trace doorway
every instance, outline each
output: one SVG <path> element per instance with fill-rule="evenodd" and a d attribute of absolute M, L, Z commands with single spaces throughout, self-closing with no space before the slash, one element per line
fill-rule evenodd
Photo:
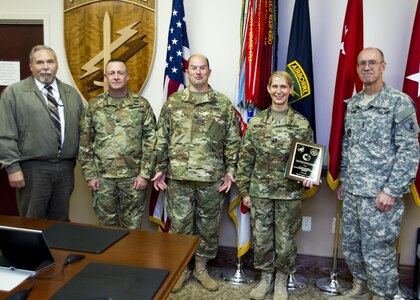
<path fill-rule="evenodd" d="M 43 20 L 0 20 L 0 35 L 4 41 L 1 48 L 0 46 L 0 61 L 18 61 L 20 64 L 20 79 L 23 79 L 31 75 L 29 67 L 29 53 L 33 46 L 40 44 L 44 44 L 44 31 Z M 16 195 L 15 190 L 10 187 L 8 180 L 8 175 L 4 169 L 0 169 L 0 215 L 18 215 L 18 212 L 16 204 Z M 7 87 L 5 86 L 0 86 L 0 93 Z"/>

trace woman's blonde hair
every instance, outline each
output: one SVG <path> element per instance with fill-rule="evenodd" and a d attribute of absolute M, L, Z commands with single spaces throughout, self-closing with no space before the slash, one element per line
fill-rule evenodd
<path fill-rule="evenodd" d="M 268 84 L 269 87 L 272 83 L 272 81 L 274 77 L 278 77 L 284 79 L 289 86 L 292 87 L 293 85 L 293 81 L 290 75 L 286 71 L 282 71 L 278 70 L 278 71 L 273 72 L 270 76 Z"/>

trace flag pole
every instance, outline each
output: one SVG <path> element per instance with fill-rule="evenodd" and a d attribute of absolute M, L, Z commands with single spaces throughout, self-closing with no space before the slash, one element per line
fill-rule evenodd
<path fill-rule="evenodd" d="M 416 299 L 416 296 L 413 290 L 412 290 L 406 286 L 400 283 L 399 286 L 398 293 L 392 298 L 395 299 Z M 400 250 L 401 240 L 401 236 L 399 236 L 396 243 L 397 266 L 397 270 L 399 270 L 400 262 Z"/>
<path fill-rule="evenodd" d="M 351 284 L 348 282 L 338 279 L 337 266 L 337 261 L 339 241 L 339 233 L 341 225 L 342 205 L 342 200 L 337 199 L 336 212 L 336 217 L 334 238 L 333 253 L 333 263 L 332 270 L 330 276 L 316 280 L 315 285 L 322 291 L 329 295 L 335 295 L 340 294 L 350 288 Z"/>
<path fill-rule="evenodd" d="M 227 271 L 223 277 L 223 280 L 226 281 L 230 282 L 233 284 L 239 284 L 252 283 L 254 280 L 254 276 L 253 271 L 251 274 L 247 274 L 242 268 L 241 257 L 237 258 L 236 268 L 235 270 L 231 270 Z"/>
<path fill-rule="evenodd" d="M 245 248 L 242 242 L 242 238 L 246 237 L 246 240 L 250 241 L 250 236 L 244 235 L 241 229 L 245 223 L 247 229 L 246 233 L 250 234 L 250 227 L 249 222 L 245 222 L 245 218 L 241 214 L 241 206 L 242 200 L 237 189 L 235 183 L 230 191 L 231 202 L 229 206 L 229 213 L 235 225 L 236 233 L 237 246 L 236 251 L 237 262 L 236 263 L 236 269 L 229 269 L 222 273 L 222 277 L 224 281 L 230 282 L 234 284 L 239 284 L 250 283 L 254 281 L 254 272 L 250 270 L 246 272 L 242 269 L 243 265 L 241 261 L 241 257 L 249 250 L 249 246 Z M 237 116 L 240 123 L 245 127 L 240 130 L 245 131 L 246 125 L 243 121 L 241 115 L 237 110 Z M 249 211 L 245 215 L 249 217 Z M 235 208 L 237 211 L 235 214 Z"/>
<path fill-rule="evenodd" d="M 292 291 L 306 287 L 308 283 L 309 282 L 307 278 L 301 275 L 295 274 L 289 274 L 287 283 L 287 287 L 288 291 Z"/>

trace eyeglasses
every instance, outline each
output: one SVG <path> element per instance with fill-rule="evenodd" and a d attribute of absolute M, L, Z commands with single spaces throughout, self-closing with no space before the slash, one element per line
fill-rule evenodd
<path fill-rule="evenodd" d="M 357 66 L 361 68 L 365 68 L 367 65 L 371 67 L 375 67 L 375 66 L 384 62 L 384 61 L 377 62 L 376 60 L 369 60 L 365 61 L 362 61 L 357 64 Z"/>

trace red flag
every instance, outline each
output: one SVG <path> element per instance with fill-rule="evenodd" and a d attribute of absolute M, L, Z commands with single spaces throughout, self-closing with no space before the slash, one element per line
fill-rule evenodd
<path fill-rule="evenodd" d="M 273 48 L 275 45 L 275 29 L 274 24 L 276 8 L 273 0 L 264 1 L 250 0 L 247 8 L 246 17 L 247 15 L 244 46 L 245 58 L 245 106 L 251 105 L 252 109 L 257 108 L 261 110 L 267 108 L 271 103 L 266 87 L 268 79 L 272 72 L 273 56 Z"/>
<path fill-rule="evenodd" d="M 363 4 L 362 0 L 349 0 L 347 6 L 342 35 L 335 89 L 329 145 L 328 170 L 327 181 L 331 189 L 336 189 L 339 182 L 339 172 L 341 156 L 341 146 L 344 127 L 344 117 L 347 106 L 344 100 L 349 99 L 353 94 L 355 86 L 358 93 L 362 88 L 362 83 L 358 77 L 356 70 L 357 56 L 363 48 Z"/>
<path fill-rule="evenodd" d="M 414 101 L 416 105 L 417 120 L 420 124 L 420 16 L 419 9 L 420 5 L 418 4 L 415 17 L 412 34 L 406 69 L 405 74 L 403 86 L 403 91 L 411 97 Z M 410 187 L 415 201 L 420 207 L 420 162 L 419 167 L 416 178 L 414 184 Z M 420 134 L 419 136 L 419 143 L 420 141 Z"/>
<path fill-rule="evenodd" d="M 271 104 L 271 98 L 268 92 L 266 87 L 268 83 L 269 78 L 273 70 L 274 51 L 275 33 L 275 27 L 274 25 L 276 12 L 275 11 L 275 4 L 273 0 L 269 0 L 267 1 L 263 1 L 262 6 L 262 10 L 266 13 L 260 17 L 264 20 L 260 20 L 264 22 L 264 23 L 260 25 L 262 29 L 261 37 L 262 41 L 261 50 L 261 64 L 256 68 L 261 68 L 260 75 L 260 87 L 259 89 L 256 103 L 257 103 L 256 107 L 262 110 L 268 108 Z"/>
<path fill-rule="evenodd" d="M 189 50 L 189 45 L 185 20 L 183 0 L 173 0 L 170 24 L 169 28 L 164 83 L 163 99 L 164 101 L 173 93 L 183 89 L 186 85 L 185 75 L 188 67 L 188 60 L 190 55 Z M 170 222 L 166 212 L 167 200 L 167 195 L 166 191 L 158 191 L 152 189 L 149 208 L 149 219 L 153 222 L 159 225 L 158 231 L 169 232 Z"/>
<path fill-rule="evenodd" d="M 256 95 L 258 91 L 259 83 L 259 72 L 260 68 L 258 67 L 260 63 L 260 33 L 258 29 L 259 20 L 258 16 L 261 11 L 261 6 L 260 6 L 252 0 L 249 1 L 247 28 L 245 40 L 245 49 L 246 54 L 245 59 L 245 98 L 246 104 L 252 104 L 255 108 Z"/>

